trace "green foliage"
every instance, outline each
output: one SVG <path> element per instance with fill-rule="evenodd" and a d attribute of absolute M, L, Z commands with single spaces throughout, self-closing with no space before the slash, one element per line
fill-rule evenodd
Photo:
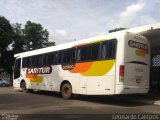
<path fill-rule="evenodd" d="M 13 47 L 12 51 L 14 51 L 14 53 L 24 52 L 25 50 L 25 46 L 27 42 L 26 42 L 24 34 L 21 27 L 21 24 L 17 23 L 16 23 L 12 25 L 14 33 L 14 41 L 12 47 Z"/>
<path fill-rule="evenodd" d="M 53 46 L 55 46 L 55 42 L 48 41 L 48 42 L 44 44 L 46 47 Z"/>
<path fill-rule="evenodd" d="M 48 38 L 49 34 L 47 30 L 43 28 L 41 24 L 34 23 L 30 21 L 27 21 L 24 29 L 23 30 L 25 37 L 25 38 L 27 41 L 27 50 L 33 49 L 37 49 L 45 47 L 46 43 L 48 43 Z"/>
<path fill-rule="evenodd" d="M 13 41 L 14 32 L 12 27 L 10 23 L 5 17 L 1 16 L 0 17 L 0 57 L 1 55 L 0 60 L 0 68 L 2 68 L 8 72 L 10 68 L 8 67 L 10 67 L 8 63 L 10 63 L 9 53 L 8 51 L 8 47 Z"/>
<path fill-rule="evenodd" d="M 12 43 L 13 39 L 12 36 L 13 38 L 13 31 L 12 27 L 10 23 L 5 17 L 1 16 L 0 17 L 0 53 L 2 53 L 8 46 L 8 45 Z"/>
<path fill-rule="evenodd" d="M 24 29 L 22 29 L 22 25 L 18 23 L 12 24 L 11 26 L 10 22 L 5 18 L 6 17 L 0 16 L 0 69 L 2 69 L 10 74 L 12 74 L 12 67 L 14 63 L 14 54 L 30 50 L 42 48 L 55 45 L 55 42 L 52 42 L 48 41 L 49 32 L 45 29 L 43 28 L 41 24 L 39 24 L 29 21 L 27 21 L 24 27 Z"/>

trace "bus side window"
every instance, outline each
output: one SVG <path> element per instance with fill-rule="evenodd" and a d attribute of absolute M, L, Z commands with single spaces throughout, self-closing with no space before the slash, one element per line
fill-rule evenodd
<path fill-rule="evenodd" d="M 71 48 L 69 49 L 64 50 L 63 54 L 63 58 L 62 63 L 67 63 L 65 64 L 69 63 L 67 64 L 75 62 L 75 48 Z"/>
<path fill-rule="evenodd" d="M 27 57 L 26 60 L 26 67 L 32 67 L 29 65 L 31 65 L 30 61 L 30 57 Z"/>
<path fill-rule="evenodd" d="M 104 60 L 107 58 L 108 52 L 107 54 L 108 50 L 107 51 L 108 47 L 106 43 L 107 42 L 103 43 L 102 42 L 101 53 L 101 59 Z"/>
<path fill-rule="evenodd" d="M 56 52 L 53 52 L 45 54 L 45 65 L 55 65 L 56 63 Z"/>
<path fill-rule="evenodd" d="M 34 62 L 34 66 L 38 67 L 36 66 L 38 66 L 38 62 L 39 58 L 38 56 L 39 55 L 35 56 Z"/>
<path fill-rule="evenodd" d="M 51 53 L 47 53 L 45 56 L 45 65 L 52 65 L 53 63 L 51 57 Z"/>
<path fill-rule="evenodd" d="M 27 66 L 27 58 L 23 58 L 22 61 L 23 59 L 22 64 L 22 68 L 28 67 Z"/>
<path fill-rule="evenodd" d="M 39 55 L 38 58 L 38 67 L 42 67 L 44 64 L 44 57 L 46 56 L 42 55 Z"/>
<path fill-rule="evenodd" d="M 54 63 L 55 59 L 55 52 L 53 52 L 49 54 L 48 59 L 49 65 L 53 65 L 55 62 Z"/>
<path fill-rule="evenodd" d="M 94 61 L 99 59 L 100 55 L 100 43 L 95 43 L 97 44 L 92 44 L 91 47 L 91 60 Z M 89 53 L 88 52 L 88 54 L 89 54 Z"/>
<path fill-rule="evenodd" d="M 77 55 L 77 61 L 80 62 L 88 61 L 88 46 L 82 46 L 78 48 Z"/>
<path fill-rule="evenodd" d="M 69 61 L 70 63 L 74 63 L 75 61 L 75 59 L 76 55 L 75 57 L 76 52 L 75 54 L 76 49 L 74 48 L 72 48 L 70 52 L 70 57 Z"/>
<path fill-rule="evenodd" d="M 32 59 L 32 67 L 37 67 L 38 65 L 38 56 L 33 56 Z"/>
<path fill-rule="evenodd" d="M 112 43 L 112 58 L 115 58 L 116 56 L 115 57 L 116 53 L 116 40 L 113 40 Z"/>
<path fill-rule="evenodd" d="M 61 64 L 62 63 L 63 55 L 63 51 L 61 50 L 62 51 L 58 51 L 58 55 L 57 64 Z"/>
<path fill-rule="evenodd" d="M 109 41 L 102 42 L 101 47 L 101 59 L 103 60 L 107 59 L 111 59 L 115 58 L 116 48 L 116 40 L 107 40 Z"/>
<path fill-rule="evenodd" d="M 109 55 L 108 53 L 108 58 L 111 59 L 115 58 L 116 48 L 115 44 L 116 46 L 116 41 L 114 40 L 110 40 L 108 43 L 108 48 L 109 52 L 108 50 Z"/>
<path fill-rule="evenodd" d="M 27 67 L 32 67 L 32 57 L 29 57 L 28 60 L 29 66 Z"/>
<path fill-rule="evenodd" d="M 54 52 L 53 55 L 54 56 L 53 61 L 53 65 L 57 65 L 58 63 L 58 58 L 59 60 L 58 56 L 58 52 Z"/>
<path fill-rule="evenodd" d="M 92 44 L 79 47 L 77 50 L 77 60 L 78 62 L 93 61 L 99 60 L 100 54 L 100 43 L 96 43 Z"/>
<path fill-rule="evenodd" d="M 68 50 L 63 50 L 61 53 L 61 63 L 67 63 L 68 59 L 67 55 L 68 57 Z"/>
<path fill-rule="evenodd" d="M 81 57 L 81 53 L 80 49 L 77 49 L 77 61 L 80 61 Z"/>

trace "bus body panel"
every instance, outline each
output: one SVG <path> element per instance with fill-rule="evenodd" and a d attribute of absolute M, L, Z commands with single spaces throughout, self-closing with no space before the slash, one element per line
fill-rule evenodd
<path fill-rule="evenodd" d="M 142 93 L 146 93 L 147 91 L 149 80 L 149 76 L 146 74 L 149 72 L 149 68 L 147 66 L 127 63 L 129 59 L 134 60 L 135 55 L 135 48 L 127 48 L 128 42 L 129 40 L 133 40 L 135 34 L 128 33 L 124 32 L 120 32 L 93 38 L 75 42 L 69 44 L 46 48 L 41 49 L 27 52 L 16 55 L 20 58 L 30 57 L 36 55 L 48 53 L 59 50 L 71 48 L 75 46 L 82 46 L 89 43 L 91 44 L 100 41 L 115 39 L 117 40 L 116 53 L 116 57 L 112 59 L 87 62 L 77 62 L 73 64 L 63 65 L 64 64 L 57 65 L 45 66 L 38 68 L 27 67 L 21 69 L 21 77 L 14 80 L 14 89 L 18 88 L 18 86 L 21 90 L 20 85 L 23 80 L 26 82 L 28 89 L 45 90 L 50 91 L 55 91 L 60 92 L 60 89 L 62 82 L 67 81 L 71 84 L 72 89 L 72 93 L 76 94 L 93 95 L 98 95 L 119 94 Z M 135 72 L 134 71 L 136 67 L 139 72 L 142 68 L 144 72 L 140 75 L 143 79 L 145 83 L 140 83 L 138 84 L 130 80 L 136 76 L 139 76 L 139 73 Z M 124 82 L 120 81 L 120 77 L 119 75 L 120 71 L 119 69 L 120 65 L 125 65 L 125 71 Z M 149 64 L 147 59 L 149 59 L 149 56 L 146 56 L 146 58 L 140 58 L 140 60 Z M 45 73 L 45 68 L 50 72 Z M 73 69 L 68 69 L 69 67 L 73 67 Z M 38 74 L 37 69 L 39 69 L 39 73 Z M 131 52 L 125 52 L 129 50 Z M 36 70 L 37 74 L 34 73 Z M 145 43 L 148 44 L 150 43 Z"/>

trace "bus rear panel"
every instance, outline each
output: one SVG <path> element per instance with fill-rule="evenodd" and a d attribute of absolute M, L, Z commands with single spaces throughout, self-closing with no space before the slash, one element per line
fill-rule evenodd
<path fill-rule="evenodd" d="M 128 33 L 130 34 L 126 34 L 125 38 L 124 49 L 124 55 L 122 59 L 123 59 L 121 65 L 120 63 L 117 69 L 119 69 L 119 81 L 120 85 L 118 85 L 116 92 L 116 94 L 124 94 L 143 93 L 147 93 L 149 89 L 149 82 L 150 64 L 150 48 L 148 40 L 144 37 L 140 35 L 136 34 L 134 34 Z"/>

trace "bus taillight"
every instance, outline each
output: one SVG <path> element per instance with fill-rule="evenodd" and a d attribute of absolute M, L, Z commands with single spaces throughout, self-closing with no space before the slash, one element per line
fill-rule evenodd
<path fill-rule="evenodd" d="M 125 67 L 124 65 L 120 65 L 120 69 L 119 73 L 120 77 L 124 77 L 124 73 Z"/>
<path fill-rule="evenodd" d="M 124 82 L 124 75 L 125 71 L 124 73 L 125 69 L 125 66 L 124 65 L 120 65 L 119 74 L 119 82 Z"/>

